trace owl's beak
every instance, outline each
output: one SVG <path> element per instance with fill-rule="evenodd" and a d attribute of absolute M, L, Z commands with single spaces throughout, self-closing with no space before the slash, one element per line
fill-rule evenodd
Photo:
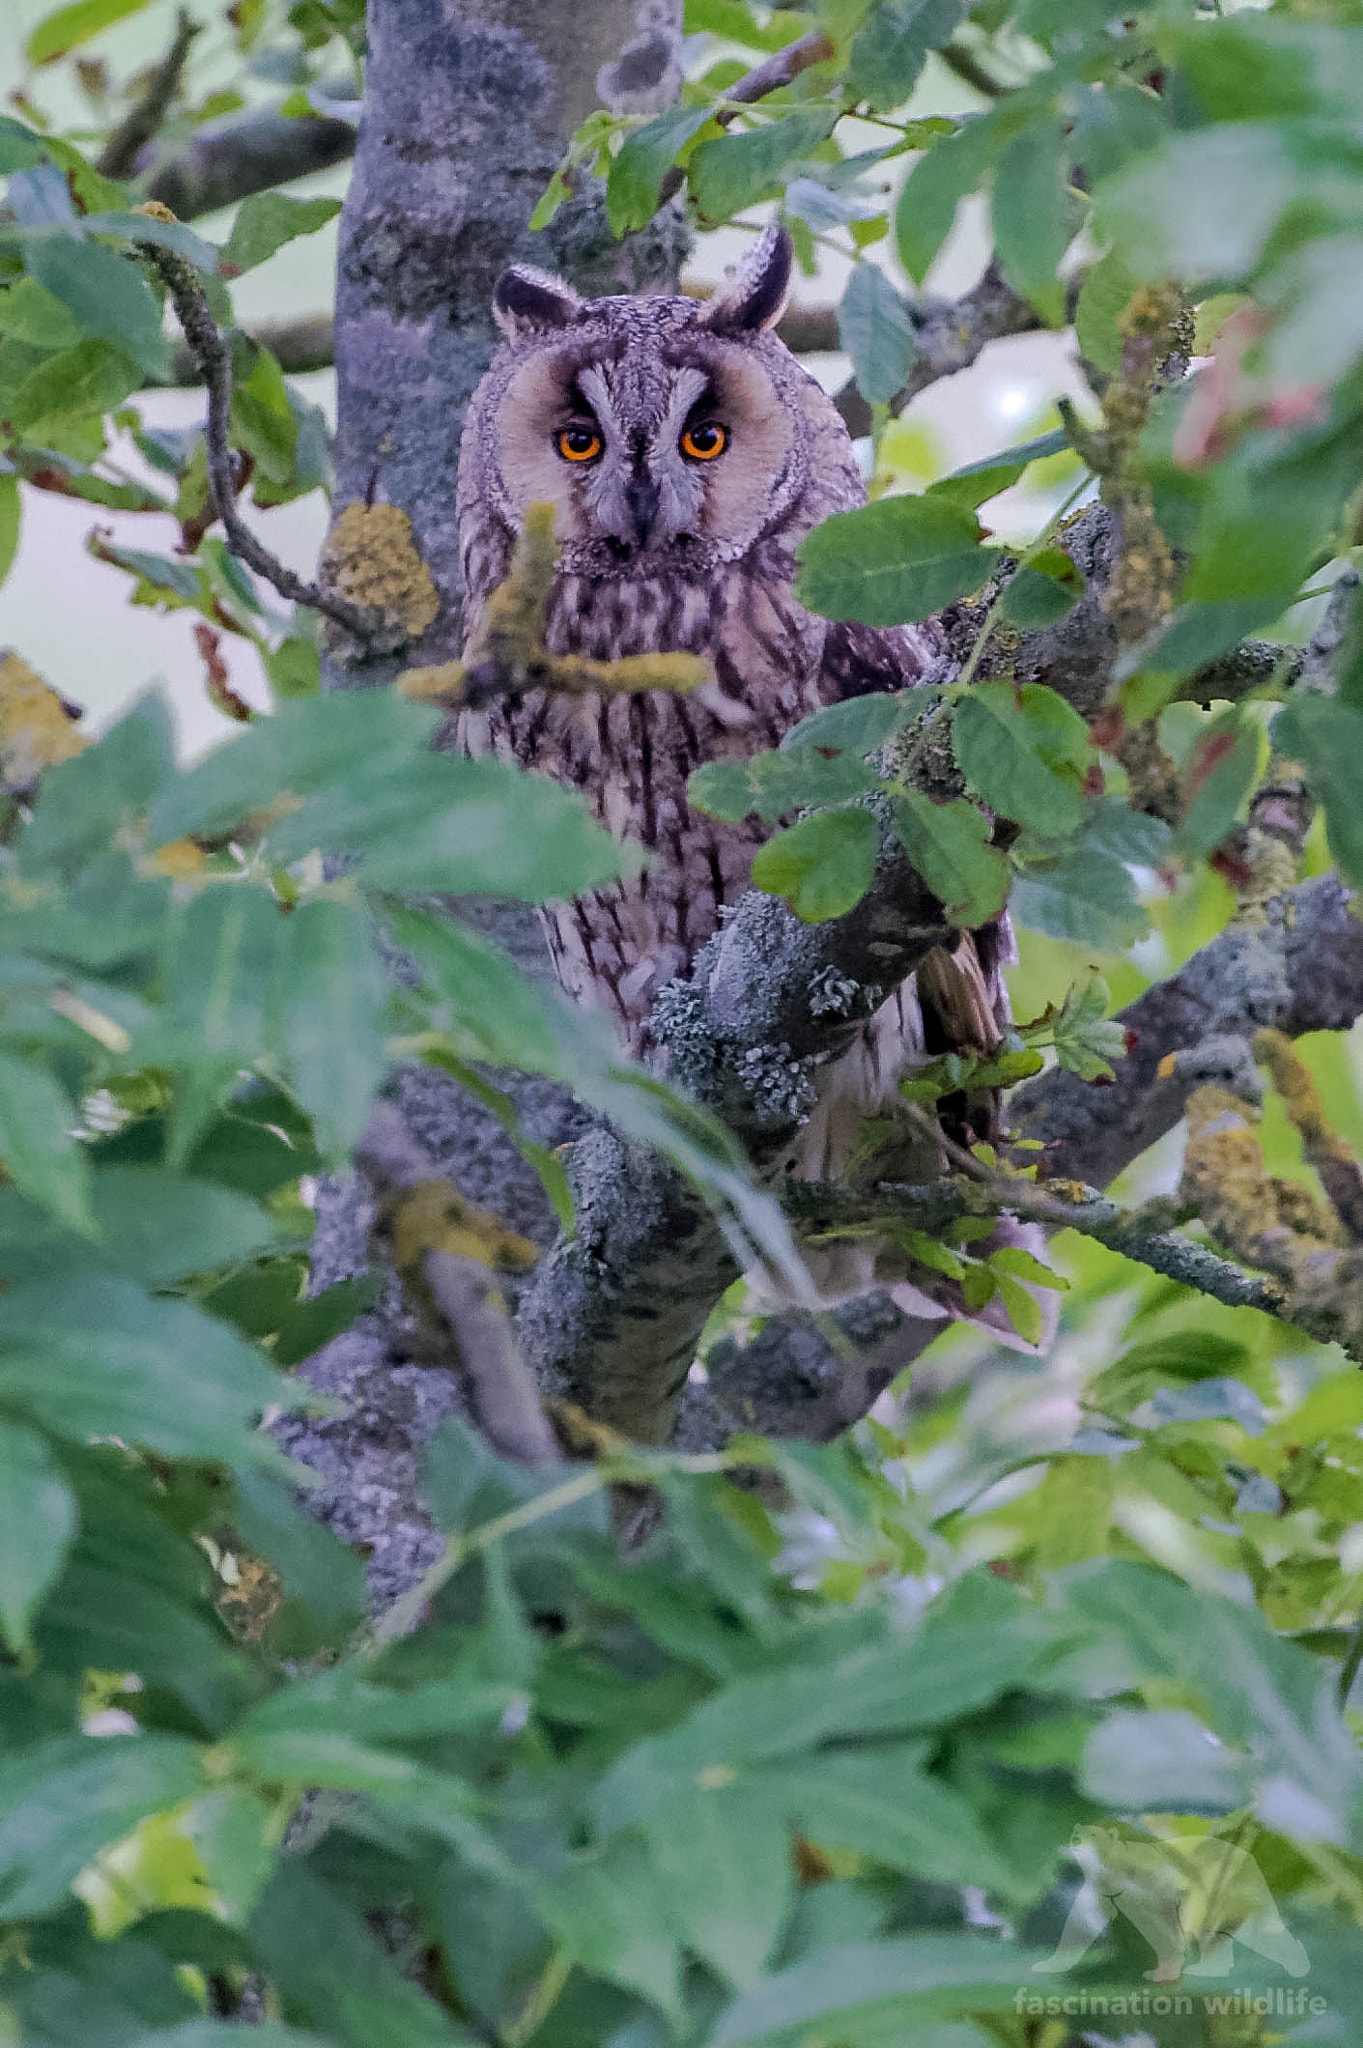
<path fill-rule="evenodd" d="M 625 499 L 632 525 L 635 546 L 646 546 L 660 507 L 661 495 L 657 482 L 647 472 L 635 470 L 625 487 Z"/>

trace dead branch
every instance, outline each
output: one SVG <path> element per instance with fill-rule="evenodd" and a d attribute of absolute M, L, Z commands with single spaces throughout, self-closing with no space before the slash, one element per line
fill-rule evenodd
<path fill-rule="evenodd" d="M 108 139 L 94 166 L 100 174 L 113 179 L 128 178 L 142 150 L 155 138 L 175 101 L 193 41 L 203 30 L 182 8 L 177 15 L 175 34 L 166 55 L 157 66 L 140 97 Z"/>
<path fill-rule="evenodd" d="M 393 1103 L 377 1103 L 355 1156 L 380 1201 L 380 1226 L 390 1238 L 393 1264 L 421 1310 L 435 1312 L 437 1363 L 457 1362 L 476 1424 L 501 1456 L 532 1467 L 557 1462 L 561 1454 L 520 1351 L 496 1269 L 500 1263 L 523 1269 L 538 1249 L 463 1198 L 419 1146 Z"/>
<path fill-rule="evenodd" d="M 243 522 L 237 509 L 229 433 L 232 381 L 231 349 L 214 320 L 194 269 L 185 259 L 161 245 L 145 241 L 135 245 L 165 283 L 187 343 L 198 364 L 208 397 L 206 429 L 208 488 L 212 508 L 223 526 L 230 551 L 263 577 L 281 596 L 319 611 L 363 641 L 372 623 L 370 614 L 322 586 L 299 577 L 267 549 Z M 158 218 L 170 218 L 165 208 L 150 208 Z"/>

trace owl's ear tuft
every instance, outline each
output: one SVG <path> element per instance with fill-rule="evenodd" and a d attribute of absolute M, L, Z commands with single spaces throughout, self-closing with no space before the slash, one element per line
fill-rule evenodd
<path fill-rule="evenodd" d="M 494 287 L 492 301 L 494 317 L 500 330 L 508 340 L 515 342 L 532 333 L 564 328 L 577 318 L 585 302 L 575 290 L 560 278 L 528 265 L 515 265 L 503 272 Z"/>
<path fill-rule="evenodd" d="M 793 248 L 790 236 L 781 224 L 773 221 L 702 313 L 699 324 L 719 334 L 752 333 L 774 327 L 784 310 L 790 287 L 793 263 Z"/>

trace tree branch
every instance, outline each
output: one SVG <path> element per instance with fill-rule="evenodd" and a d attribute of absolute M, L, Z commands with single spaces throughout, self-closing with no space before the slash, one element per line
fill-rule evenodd
<path fill-rule="evenodd" d="M 154 71 L 142 95 L 109 137 L 94 166 L 101 175 L 115 180 L 129 177 L 142 150 L 154 140 L 175 101 L 193 41 L 203 30 L 182 8 L 177 15 L 175 34 L 165 57 Z"/>
<path fill-rule="evenodd" d="M 191 220 L 233 204 L 246 197 L 343 162 L 354 153 L 357 128 L 355 119 L 337 114 L 285 116 L 273 108 L 241 115 L 235 114 L 202 124 L 187 143 L 160 151 L 145 145 L 134 167 L 148 197 L 169 207 L 181 220 Z M 341 97 L 351 89 L 345 81 L 336 81 L 335 90 Z"/>
<path fill-rule="evenodd" d="M 438 1322 L 436 1362 L 458 1364 L 474 1420 L 497 1454 L 529 1467 L 558 1462 L 561 1454 L 516 1341 L 510 1311 L 492 1265 L 499 1252 L 522 1264 L 536 1249 L 510 1236 L 496 1220 L 468 1205 L 414 1139 L 397 1107 L 385 1100 L 375 1106 L 355 1158 L 374 1188 L 392 1241 L 395 1267 L 416 1293 L 418 1310 L 429 1304 Z"/>
<path fill-rule="evenodd" d="M 248 339 L 271 353 L 286 373 L 299 374 L 330 368 L 334 361 L 335 334 L 333 316 L 327 311 L 298 317 L 253 323 L 244 330 Z M 829 305 L 787 308 L 775 332 L 795 355 L 838 351 L 841 347 L 835 308 Z M 177 386 L 193 386 L 201 381 L 197 362 L 188 347 L 180 344 L 174 351 L 171 380 Z M 710 290 L 688 289 L 688 295 L 710 297 Z"/>
<path fill-rule="evenodd" d="M 188 345 L 199 366 L 208 396 L 206 430 L 208 489 L 213 512 L 222 523 L 230 551 L 268 581 L 283 597 L 317 610 L 365 642 L 375 620 L 370 608 L 354 605 L 336 593 L 298 576 L 266 549 L 241 518 L 236 505 L 234 469 L 229 437 L 232 384 L 231 350 L 212 317 L 205 294 L 190 263 L 158 243 L 137 243 L 140 253 L 152 264 L 168 289 Z"/>
<path fill-rule="evenodd" d="M 909 302 L 908 309 L 917 349 L 904 387 L 891 403 L 891 411 L 897 415 L 933 383 L 970 367 L 989 343 L 1011 335 L 1036 330 L 1044 324 L 1030 305 L 1009 287 L 997 263 L 991 262 L 977 284 L 957 301 L 928 298 Z M 853 436 L 871 432 L 871 410 L 851 379 L 833 400 Z"/>

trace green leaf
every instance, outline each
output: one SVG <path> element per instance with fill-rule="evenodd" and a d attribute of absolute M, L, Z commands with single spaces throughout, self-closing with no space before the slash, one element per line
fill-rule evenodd
<path fill-rule="evenodd" d="M 196 1847 L 207 1881 L 232 1922 L 239 1925 L 248 1918 L 273 1869 L 277 1853 L 273 1812 L 254 1791 L 241 1783 L 218 1786 L 196 1802 L 182 1821 L 182 1829 Z M 193 2038 L 190 2028 L 177 2031 Z"/>
<path fill-rule="evenodd" d="M 144 371 L 157 376 L 169 372 L 170 353 L 162 331 L 161 306 L 135 261 L 90 240 L 80 240 L 64 235 L 52 235 L 33 240 L 24 251 L 28 273 L 69 310 L 85 336 L 100 339 L 134 359 Z"/>
<path fill-rule="evenodd" d="M 901 192 L 894 219 L 899 258 L 911 279 L 920 286 L 952 228 L 959 203 L 981 183 L 992 155 L 993 135 L 984 118 L 977 117 L 963 123 L 957 133 L 936 143 L 915 165 Z"/>
<path fill-rule="evenodd" d="M 174 1456 L 252 1460 L 270 1457 L 270 1443 L 255 1432 L 255 1418 L 265 1406 L 303 1397 L 232 1330 L 184 1302 L 151 1298 L 127 1281 L 80 1276 L 48 1286 L 20 1285 L 0 1296 L 0 1396 L 8 1406 L 19 1405 L 51 1432 L 81 1443 L 93 1436 L 117 1437 Z"/>
<path fill-rule="evenodd" d="M 360 1915 L 298 1858 L 281 1859 L 250 1920 L 251 1942 L 290 2016 L 316 2027 L 335 2048 L 470 2048 L 471 2036 L 401 1974 L 397 1962 L 383 1951 Z"/>
<path fill-rule="evenodd" d="M 873 813 L 856 807 L 816 813 L 770 839 L 757 851 L 751 875 L 755 886 L 783 898 L 798 917 L 807 922 L 820 922 L 843 915 L 861 900 L 873 881 L 880 834 Z"/>
<path fill-rule="evenodd" d="M 1120 951 L 1145 934 L 1149 920 L 1124 865 L 1107 854 L 1081 847 L 1049 865 L 1030 867 L 1014 882 L 1010 906 L 1017 921 L 1030 930 L 1106 951 Z"/>
<path fill-rule="evenodd" d="M 1298 172 L 1289 155 L 1286 132 L 1270 123 L 1245 122 L 1198 128 L 1170 135 L 1158 151 L 1140 157 L 1102 182 L 1096 194 L 1095 228 L 1121 251 L 1122 259 L 1136 278 L 1158 280 L 1173 275 L 1190 284 L 1234 281 L 1252 273 L 1282 213 L 1310 173 Z"/>
<path fill-rule="evenodd" d="M 21 505 L 18 481 L 16 475 L 0 473 L 0 584 L 5 580 L 17 552 L 20 534 Z"/>
<path fill-rule="evenodd" d="M 901 692 L 872 692 L 824 707 L 804 717 L 781 738 L 781 750 L 810 746 L 866 757 L 878 753 L 888 739 L 915 715 L 921 707 L 912 690 Z"/>
<path fill-rule="evenodd" d="M 70 875 L 110 842 L 124 825 L 133 821 L 174 773 L 174 741 L 168 710 L 160 695 L 148 694 L 127 711 L 97 743 L 44 775 L 33 817 L 22 836 L 19 848 L 21 868 L 30 877 L 56 867 Z"/>
<path fill-rule="evenodd" d="M 150 1286 L 165 1285 L 192 1273 L 209 1270 L 258 1251 L 273 1235 L 273 1223 L 255 1203 L 225 1188 L 173 1174 L 159 1166 L 103 1163 L 88 1178 L 89 1211 L 97 1238 L 97 1262 L 124 1276 Z M 15 1190 L 0 1189 L 0 1239 L 24 1260 L 24 1270 L 32 1274 L 36 1264 L 57 1276 L 93 1252 L 28 1209 Z"/>
<path fill-rule="evenodd" d="M 164 791 L 149 820 L 149 841 L 154 847 L 195 832 L 214 835 L 229 831 L 253 812 L 267 810 L 283 792 L 304 795 L 345 785 L 347 778 L 393 770 L 400 774 L 412 769 L 426 753 L 439 716 L 389 691 L 358 690 L 283 704 L 274 716 L 257 722 L 224 740 Z"/>
<path fill-rule="evenodd" d="M 1324 810 L 1330 850 L 1345 880 L 1357 886 L 1363 878 L 1363 711 L 1321 695 L 1296 696 L 1277 714 L 1272 731 L 1272 744 L 1278 752 L 1303 763 L 1311 791 Z"/>
<path fill-rule="evenodd" d="M 144 383 L 142 368 L 128 352 L 93 337 L 37 365 L 24 379 L 8 406 L 9 419 L 31 440 L 39 440 L 61 420 L 108 413 Z"/>
<path fill-rule="evenodd" d="M 325 197 L 300 199 L 272 190 L 251 194 L 239 207 L 230 235 L 220 257 L 224 274 L 236 276 L 263 263 L 291 240 L 317 232 L 341 211 L 341 201 Z"/>
<path fill-rule="evenodd" d="M 636 1991 L 674 2017 L 680 2016 L 680 1948 L 666 1891 L 636 1836 L 627 1834 L 594 1856 L 574 1859 L 537 1901 L 537 1908 L 567 1954 L 580 1968 Z"/>
<path fill-rule="evenodd" d="M 463 923 L 390 903 L 384 914 L 395 941 L 412 957 L 420 973 L 421 986 L 435 999 L 434 1021 L 453 1037 L 463 1056 L 470 1060 L 511 1061 L 527 1070 L 556 1075 L 562 1071 L 563 1051 L 556 1024 L 559 1011 L 544 986 L 527 977 L 503 948 Z"/>
<path fill-rule="evenodd" d="M 303 1509 L 291 1488 L 262 1469 L 247 1467 L 235 1472 L 230 1517 L 234 1532 L 256 1554 L 269 1560 L 278 1574 L 286 1596 L 281 1646 L 287 1653 L 307 1655 L 343 1640 L 363 1615 L 365 1603 L 364 1569 L 358 1553 Z M 291 1621 L 290 1606 L 300 1615 L 297 1627 Z M 281 1629 L 272 1626 L 271 1641 L 279 1640 Z"/>
<path fill-rule="evenodd" d="M 1084 779 L 1095 758 L 1086 723 L 1067 702 L 1042 684 L 1020 686 L 1003 680 L 979 684 L 956 700 L 953 711 L 953 745 L 958 768 L 987 805 L 999 815 L 1058 838 L 1075 830 L 1084 819 Z"/>
<path fill-rule="evenodd" d="M 1181 1708 L 1152 1711 L 1117 1711 L 1090 1733 L 1084 1749 L 1081 1783 L 1087 1795 L 1105 1807 L 1135 1812 L 1223 1813 L 1250 1801 L 1253 1783 L 1249 1759 L 1208 1740 L 1207 1728 L 1195 1715 Z"/>
<path fill-rule="evenodd" d="M 194 2020 L 177 2027 L 140 2035 L 128 2048 L 239 2048 L 239 2043 L 228 2040 L 228 2035 L 240 2033 L 240 2025 L 234 2021 Z M 250 2022 L 257 2037 L 251 2048 L 330 2048 L 321 2036 L 311 2032 L 303 2032 L 275 2021 L 266 2020 Z M 215 1883 L 215 1889 L 222 1891 L 221 1883 Z M 209 1795 L 216 1799 L 227 1795 Z"/>
<path fill-rule="evenodd" d="M 1059 546 L 1042 549 L 1022 564 L 1008 583 L 1003 593 L 1002 610 L 1004 617 L 1024 631 L 1052 624 L 1067 614 L 1084 592 L 1085 580 L 1069 555 Z"/>
<path fill-rule="evenodd" d="M 919 792 L 907 791 L 895 800 L 895 819 L 900 838 L 916 871 L 940 900 L 951 922 L 969 928 L 986 922 L 998 914 L 1008 896 L 1009 874 L 1006 860 L 990 843 L 990 825 L 978 809 L 961 798 L 937 804 Z"/>
<path fill-rule="evenodd" d="M 1090 805 L 1081 843 L 1112 855 L 1123 862 L 1158 868 L 1168 859 L 1173 837 L 1171 829 L 1163 820 L 1133 810 L 1124 796 L 1101 797 Z"/>
<path fill-rule="evenodd" d="M 11 116 L 0 116 L 0 175 L 6 175 L 41 164 L 46 154 L 45 138 Z"/>
<path fill-rule="evenodd" d="M 1109 989 L 1100 976 L 1093 974 L 1069 988 L 1058 1012 L 1047 1015 L 1059 1066 L 1087 1082 L 1112 1077 L 1112 1062 L 1126 1055 L 1126 1033 L 1119 1021 L 1106 1016 L 1110 1001 Z"/>
<path fill-rule="evenodd" d="M 34 66 L 51 63 L 66 55 L 70 50 L 100 34 L 105 28 L 138 12 L 148 4 L 148 0 L 73 0 L 73 4 L 61 7 L 41 20 L 29 36 L 25 51 L 26 61 Z"/>
<path fill-rule="evenodd" d="M 315 697 L 320 691 L 320 656 L 315 642 L 304 638 L 290 637 L 262 657 L 272 689 L 278 699 Z"/>
<path fill-rule="evenodd" d="M 998 257 L 1010 285 L 1033 306 L 1049 326 L 1060 326 L 1065 319 L 1065 287 L 1057 272 L 1071 236 L 1066 188 L 1069 174 L 1069 148 L 1053 117 L 1047 116 L 1025 128 L 1004 147 L 997 162 L 993 184 L 992 215 Z"/>
<path fill-rule="evenodd" d="M 700 214 L 710 221 L 724 221 L 752 205 L 779 193 L 788 164 L 807 156 L 828 138 L 835 117 L 834 109 L 807 108 L 762 123 L 740 134 L 731 133 L 700 144 L 689 161 L 689 180 Z"/>
<path fill-rule="evenodd" d="M 713 117 L 710 107 L 678 108 L 659 116 L 629 133 L 609 166 L 606 197 L 607 215 L 612 233 L 618 237 L 644 228 L 658 209 L 662 179 L 686 145 Z"/>
<path fill-rule="evenodd" d="M 774 14 L 769 21 L 758 23 L 744 0 L 685 0 L 684 23 L 687 34 L 711 33 L 745 47 L 771 52 L 784 48 L 807 30 L 809 17 L 796 11 Z"/>
<path fill-rule="evenodd" d="M 386 1067 L 383 1022 L 389 989 L 372 930 L 361 906 L 349 900 L 318 898 L 298 904 L 287 918 L 278 920 L 276 980 L 279 1044 L 287 1059 L 294 1095 L 308 1109 L 323 1155 L 338 1162 L 346 1159 L 362 1132 Z"/>
<path fill-rule="evenodd" d="M 62 1735 L 0 1762 L 0 1913 L 12 1920 L 48 1912 L 62 1903 L 73 1879 L 98 1852 L 120 1839 L 151 1814 L 177 1805 L 200 1788 L 199 1747 L 180 1736 L 145 1732 L 133 1738 Z"/>
<path fill-rule="evenodd" d="M 1064 429 L 1055 429 L 1016 447 L 967 465 L 938 480 L 929 487 L 928 496 L 947 498 L 960 505 L 975 508 L 1015 484 L 1033 461 L 1067 453 L 1071 445 Z"/>
<path fill-rule="evenodd" d="M 891 112 L 908 100 L 922 70 L 929 50 L 948 41 L 959 25 L 964 9 L 962 0 L 877 0 L 853 39 L 849 53 L 847 79 L 851 91 L 875 112 Z"/>
<path fill-rule="evenodd" d="M 1001 551 L 980 545 L 981 529 L 972 509 L 930 497 L 898 496 L 830 517 L 807 537 L 801 546 L 796 591 L 802 602 L 827 618 L 884 626 L 924 619 L 987 582 Z"/>
<path fill-rule="evenodd" d="M 1030 1984 L 1036 1953 L 978 1935 L 923 1934 L 899 1939 L 827 1947 L 770 1977 L 727 2009 L 710 2037 L 706 2048 L 796 2048 L 796 2044 L 875 2043 L 875 2048 L 927 2038 L 927 2022 L 975 2012 L 1012 2012 L 1018 1984 Z"/>
<path fill-rule="evenodd" d="M 1053 1459 L 1036 1494 L 1037 1564 L 1040 1570 L 1057 1570 L 1107 1551 L 1115 1486 L 1115 1462 L 1103 1456 L 1067 1455 Z"/>
<path fill-rule="evenodd" d="M 667 1907 L 688 1947 L 738 1990 L 757 1983 L 783 1924 L 794 1890 L 789 1828 L 777 1783 L 759 1785 L 742 1782 L 705 1789 L 696 1787 L 651 1815 L 646 1830 L 651 1860 L 661 1883 Z"/>
<path fill-rule="evenodd" d="M 374 1307 L 382 1288 L 378 1276 L 370 1274 L 338 1282 L 296 1304 L 281 1323 L 271 1352 L 278 1366 L 289 1368 L 312 1356 L 337 1335 L 350 1328 L 359 1317 Z"/>
<path fill-rule="evenodd" d="M 29 1629 L 33 1615 L 62 1567 L 78 1522 L 78 1503 L 45 1438 L 33 1430 L 0 1419 L 0 1633 L 11 1655 L 20 1656 L 30 1648 Z"/>
<path fill-rule="evenodd" d="M 689 800 L 708 814 L 734 822 L 754 813 L 771 824 L 799 809 L 839 803 L 879 787 L 878 778 L 855 753 L 827 751 L 827 742 L 765 751 L 741 761 L 710 761 L 692 773 L 688 783 Z"/>
<path fill-rule="evenodd" d="M 916 349 L 914 328 L 904 301 L 880 269 L 862 261 L 853 267 L 837 313 L 840 344 L 851 359 L 858 388 L 869 404 L 888 404 L 903 387 Z"/>
<path fill-rule="evenodd" d="M 65 350 L 78 345 L 82 338 L 82 327 L 70 310 L 30 274 L 17 279 L 0 292 L 0 333 L 19 343 L 45 351 Z"/>
<path fill-rule="evenodd" d="M 78 1117 L 66 1093 L 46 1066 L 0 1051 L 0 1162 L 21 1191 L 66 1227 L 84 1237 L 92 1236 L 95 1228 L 90 1210 L 88 1161 L 73 1132 Z"/>
<path fill-rule="evenodd" d="M 917 1879 L 950 1885 L 974 1884 L 1009 1889 L 1009 1871 L 962 1796 L 922 1769 L 922 1743 L 855 1751 L 817 1753 L 785 1780 L 785 1797 L 798 1827 L 822 1848 L 849 1851 L 913 1874 Z"/>
<path fill-rule="evenodd" d="M 1124 340 L 1117 325 L 1138 287 L 1117 250 L 1112 250 L 1088 270 L 1078 297 L 1075 316 L 1076 338 L 1081 356 L 1096 368 L 1110 375 L 1116 374 L 1121 364 Z"/>

